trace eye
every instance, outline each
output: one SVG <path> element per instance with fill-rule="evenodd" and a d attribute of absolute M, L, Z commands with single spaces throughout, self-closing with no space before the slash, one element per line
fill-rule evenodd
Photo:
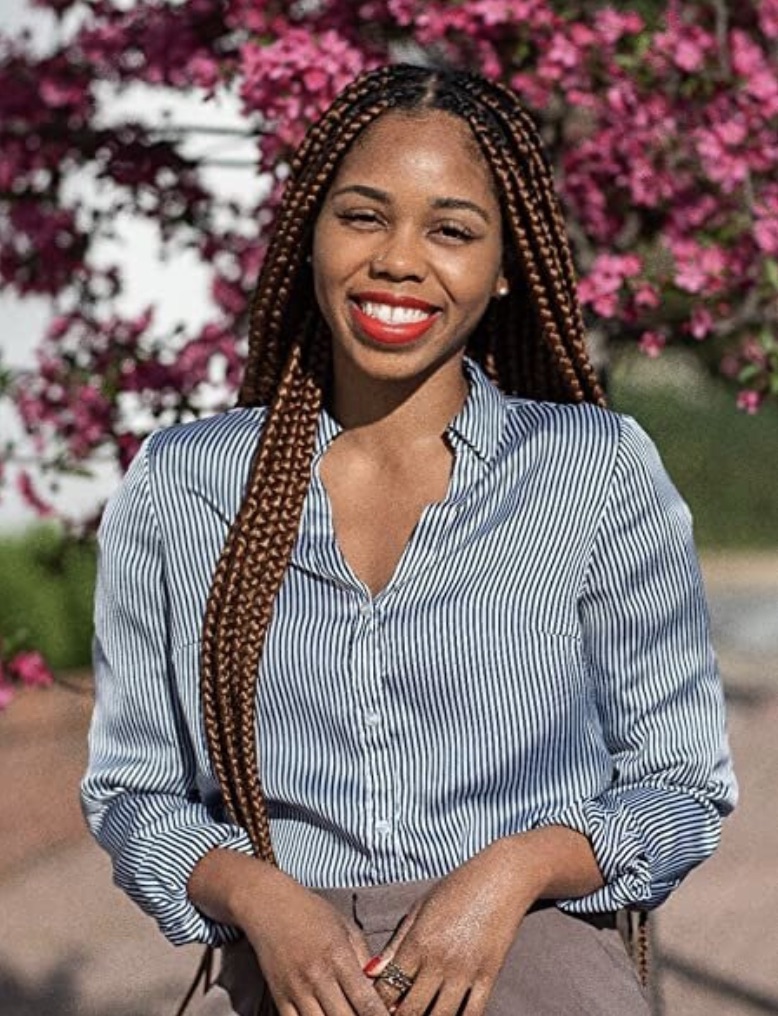
<path fill-rule="evenodd" d="M 381 226 L 382 220 L 380 216 L 376 211 L 368 209 L 348 209 L 336 213 L 339 220 L 358 229 L 369 229 Z"/>
<path fill-rule="evenodd" d="M 434 228 L 434 232 L 446 242 L 461 243 L 466 243 L 477 238 L 477 234 L 467 226 L 461 223 L 455 222 L 443 222 L 438 224 Z"/>

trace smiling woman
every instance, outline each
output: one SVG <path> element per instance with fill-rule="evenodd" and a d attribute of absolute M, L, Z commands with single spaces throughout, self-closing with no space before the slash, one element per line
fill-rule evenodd
<path fill-rule="evenodd" d="M 103 519 L 96 619 L 97 698 L 83 799 L 91 829 L 113 855 L 117 880 L 157 921 L 170 940 L 221 946 L 225 1012 L 295 1016 L 489 1016 L 646 1013 L 647 1001 L 616 926 L 619 911 L 657 906 L 713 848 L 736 793 L 688 513 L 647 437 L 632 419 L 609 411 L 586 352 L 575 274 L 549 169 L 534 125 L 511 92 L 473 76 L 402 65 L 380 69 L 355 81 L 310 130 L 298 153 L 256 292 L 240 406 L 220 416 L 156 433 L 144 445 Z"/>

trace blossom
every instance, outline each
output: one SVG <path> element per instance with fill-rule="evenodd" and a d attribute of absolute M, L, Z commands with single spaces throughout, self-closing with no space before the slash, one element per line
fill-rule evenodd
<path fill-rule="evenodd" d="M 38 493 L 31 477 L 27 470 L 22 469 L 17 473 L 16 483 L 17 489 L 24 502 L 40 517 L 51 517 L 55 514 L 53 506 L 42 498 Z"/>
<path fill-rule="evenodd" d="M 691 319 L 688 328 L 690 334 L 697 340 L 702 340 L 712 331 L 714 324 L 713 316 L 708 308 L 700 305 L 696 305 L 693 310 Z"/>
<path fill-rule="evenodd" d="M 749 389 L 744 389 L 738 393 L 736 401 L 737 408 L 745 412 L 750 415 L 755 415 L 761 406 L 764 397 L 762 393 Z"/>
<path fill-rule="evenodd" d="M 591 306 L 595 312 L 606 318 L 615 316 L 619 306 L 618 294 L 626 280 L 639 274 L 643 267 L 642 259 L 635 254 L 621 255 L 600 254 L 595 260 L 587 276 L 579 282 L 579 297 L 583 303 Z"/>
<path fill-rule="evenodd" d="M 44 687 L 52 684 L 54 679 L 53 675 L 44 658 L 40 652 L 34 650 L 19 652 L 8 661 L 7 666 L 8 673 L 19 680 L 25 687 Z"/>
<path fill-rule="evenodd" d="M 264 122 L 272 125 L 272 129 L 261 141 L 266 157 L 271 158 L 286 146 L 294 146 L 301 140 L 306 124 L 313 120 L 356 75 L 375 63 L 336 31 L 329 30 L 316 37 L 302 28 L 291 28 L 269 45 L 247 42 L 240 49 L 239 57 L 240 95 L 246 112 L 259 111 Z"/>
<path fill-rule="evenodd" d="M 749 307 L 752 320 L 773 321 L 778 247 L 778 70 L 773 53 L 778 35 L 778 0 L 759 0 L 747 10 L 733 9 L 726 32 L 714 23 L 710 4 L 669 0 L 648 17 L 613 3 L 563 7 L 541 0 L 316 0 L 283 5 L 246 0 L 195 0 L 185 3 L 99 1 L 43 56 L 22 39 L 0 41 L 0 284 L 19 297 L 46 295 L 55 310 L 41 337 L 36 369 L 15 375 L 7 389 L 43 471 L 17 470 L 16 481 L 33 510 L 54 514 L 32 477 L 88 468 L 100 452 L 126 468 L 148 430 L 225 404 L 240 381 L 248 293 L 258 275 L 294 149 L 312 120 L 358 72 L 417 51 L 459 67 L 477 70 L 516 90 L 531 108 L 548 143 L 577 264 L 583 269 L 579 296 L 611 338 L 640 334 L 639 348 L 652 357 L 677 336 L 703 340 L 715 332 L 724 375 L 751 393 L 743 401 L 772 398 L 773 359 L 738 319 L 739 308 Z M 193 333 L 146 309 L 126 311 L 122 265 L 105 262 L 104 239 L 123 216 L 139 216 L 155 226 L 169 257 L 186 248 L 200 260 L 215 308 L 215 319 Z M 217 135 L 201 148 L 153 115 L 158 103 L 179 91 L 198 101 L 241 102 L 246 131 L 256 135 L 256 178 L 249 175 L 244 193 L 265 194 L 256 205 L 219 196 L 198 160 L 233 157 Z M 149 124 L 126 118 L 122 98 L 140 83 L 149 97 Z M 72 0 L 34 0 L 60 17 Z"/>
<path fill-rule="evenodd" d="M 687 292 L 696 294 L 705 291 L 712 293 L 719 291 L 723 287 L 727 261 L 722 248 L 717 244 L 704 245 L 692 239 L 678 239 L 668 241 L 668 247 L 672 252 L 675 262 L 674 280 L 677 287 Z"/>
<path fill-rule="evenodd" d="M 778 0 L 760 0 L 757 6 L 759 24 L 762 32 L 768 39 L 773 40 L 778 39 Z"/>
<path fill-rule="evenodd" d="M 641 32 L 645 26 L 644 19 L 635 11 L 620 11 L 610 7 L 605 7 L 595 12 L 594 17 L 595 30 L 601 42 L 609 46 L 616 44 L 623 36 L 635 34 Z"/>
<path fill-rule="evenodd" d="M 663 350 L 666 344 L 666 337 L 661 333 L 654 331 L 645 331 L 641 336 L 638 343 L 639 350 L 650 358 L 657 358 Z"/>

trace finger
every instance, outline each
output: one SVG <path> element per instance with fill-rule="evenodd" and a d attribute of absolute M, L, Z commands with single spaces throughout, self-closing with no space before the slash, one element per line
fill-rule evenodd
<path fill-rule="evenodd" d="M 357 1012 L 363 1011 L 352 1004 L 340 984 L 330 982 L 317 991 L 317 1000 L 325 1016 L 354 1016 L 355 1008 Z"/>
<path fill-rule="evenodd" d="M 437 1013 L 437 1008 L 433 1005 L 442 987 L 439 975 L 422 971 L 415 980 L 411 988 L 397 1000 L 391 1011 L 398 1016 L 421 1016 L 428 1011 Z"/>
<path fill-rule="evenodd" d="M 300 1016 L 323 1016 L 326 1012 L 326 1016 L 330 1016 L 329 1011 L 323 1010 L 316 998 L 310 998 L 301 1001 L 296 1004 L 296 1009 Z M 332 1014 L 332 1016 L 353 1016 L 347 1009 Z"/>
<path fill-rule="evenodd" d="M 349 1006 L 349 1016 L 355 1013 L 359 1016 L 387 1016 L 387 1005 L 376 989 L 375 982 L 368 981 L 359 971 L 356 976 L 346 975 L 340 980 L 340 986 Z M 392 996 L 391 1002 L 396 1000 L 396 994 Z"/>
<path fill-rule="evenodd" d="M 287 1002 L 277 1003 L 277 1008 L 280 1016 L 299 1016 L 298 1009 L 290 1003 Z"/>
<path fill-rule="evenodd" d="M 463 1011 L 463 1006 L 470 987 L 468 983 L 453 983 L 446 981 L 441 987 L 431 1011 L 432 1016 L 459 1016 Z M 407 1015 L 404 1002 L 397 1010 L 397 1016 L 401 1014 Z"/>
<path fill-rule="evenodd" d="M 373 956 L 365 937 L 357 928 L 349 928 L 348 931 L 349 940 L 359 963 L 360 967 L 364 968 Z"/>
<path fill-rule="evenodd" d="M 472 987 L 470 991 L 465 1009 L 463 1011 L 462 1016 L 484 1016 L 493 985 L 480 982 Z"/>
<path fill-rule="evenodd" d="M 378 954 L 371 958 L 370 962 L 365 966 L 364 971 L 369 977 L 375 977 L 383 971 L 387 963 L 393 959 L 411 928 L 418 908 L 412 908 L 403 918 L 397 928 Z"/>

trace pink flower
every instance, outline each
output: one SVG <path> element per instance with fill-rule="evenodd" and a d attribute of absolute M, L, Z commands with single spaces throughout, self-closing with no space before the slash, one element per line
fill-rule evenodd
<path fill-rule="evenodd" d="M 753 229 L 754 239 L 760 250 L 769 255 L 778 255 L 778 194 L 772 194 L 773 201 L 760 202 L 755 209 L 756 216 Z"/>
<path fill-rule="evenodd" d="M 624 35 L 640 33 L 644 27 L 644 22 L 642 18 L 637 12 L 629 11 L 621 12 L 609 6 L 595 12 L 594 19 L 595 30 L 602 40 L 609 46 L 615 45 Z"/>
<path fill-rule="evenodd" d="M 723 250 L 716 244 L 704 246 L 696 241 L 688 239 L 669 240 L 668 245 L 674 257 L 676 267 L 674 280 L 677 287 L 689 293 L 716 292 L 722 288 L 727 264 Z"/>
<path fill-rule="evenodd" d="M 757 5 L 759 22 L 761 30 L 766 37 L 771 40 L 778 39 L 778 0 L 762 0 Z"/>
<path fill-rule="evenodd" d="M 17 678 L 24 685 L 28 687 L 44 687 L 52 684 L 54 679 L 53 674 L 39 651 L 23 651 L 15 655 L 7 664 L 8 672 Z"/>
<path fill-rule="evenodd" d="M 189 62 L 188 69 L 192 82 L 212 94 L 221 78 L 221 67 L 219 61 L 204 53 L 197 53 Z"/>
<path fill-rule="evenodd" d="M 222 311 L 231 316 L 237 316 L 245 310 L 248 299 L 248 293 L 238 284 L 230 281 L 222 275 L 217 274 L 213 281 L 211 289 L 213 299 Z"/>
<path fill-rule="evenodd" d="M 660 305 L 660 296 L 655 286 L 649 283 L 642 283 L 637 288 L 634 295 L 634 303 L 637 308 L 654 309 Z"/>
<path fill-rule="evenodd" d="M 134 434 L 128 433 L 123 433 L 116 436 L 117 453 L 118 457 L 119 465 L 122 471 L 126 471 L 138 452 L 141 442 L 140 438 Z"/>
<path fill-rule="evenodd" d="M 638 344 L 640 351 L 650 358 L 657 358 L 663 350 L 666 344 L 666 337 L 660 333 L 653 331 L 645 331 L 640 338 Z"/>
<path fill-rule="evenodd" d="M 618 294 L 625 280 L 639 274 L 643 267 L 642 259 L 636 255 L 622 255 L 600 254 L 596 258 L 587 276 L 581 279 L 579 286 L 579 297 L 584 304 L 590 305 L 597 314 L 606 318 L 615 316 L 619 305 Z"/>
<path fill-rule="evenodd" d="M 711 331 L 714 325 L 714 321 L 711 312 L 705 307 L 697 304 L 694 308 L 688 328 L 689 332 L 695 339 L 700 340 L 704 339 Z"/>
<path fill-rule="evenodd" d="M 760 393 L 746 388 L 738 393 L 736 401 L 737 408 L 745 412 L 750 415 L 755 415 L 758 411 L 763 401 L 764 396 Z"/>
<path fill-rule="evenodd" d="M 17 476 L 16 481 L 17 490 L 25 503 L 30 507 L 41 517 L 51 517 L 55 514 L 53 506 L 40 497 L 36 489 L 29 473 L 25 470 L 20 470 Z"/>

